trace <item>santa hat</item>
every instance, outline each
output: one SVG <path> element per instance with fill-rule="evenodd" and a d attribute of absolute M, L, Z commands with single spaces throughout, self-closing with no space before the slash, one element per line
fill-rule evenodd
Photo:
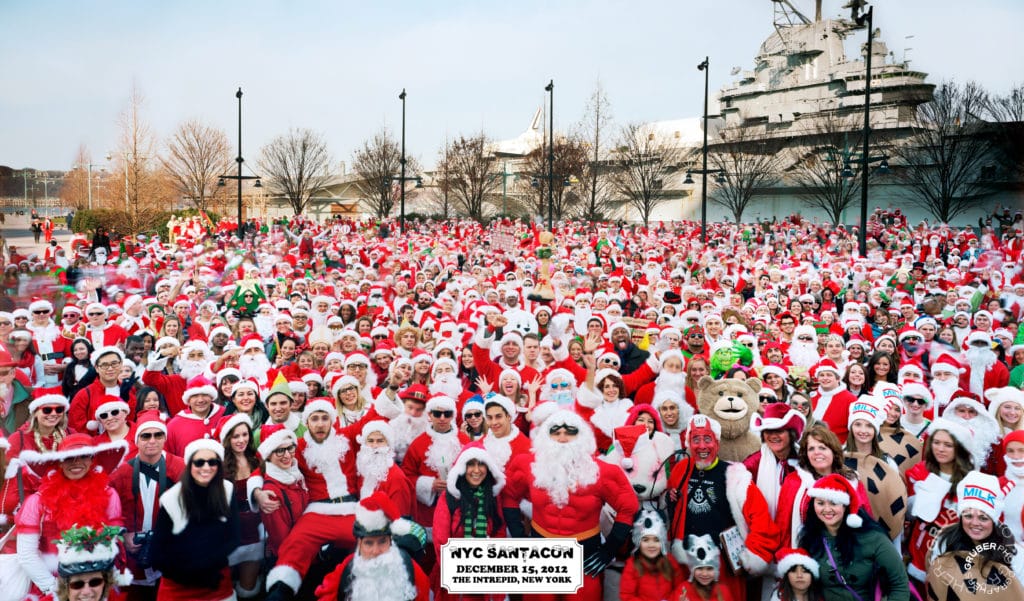
<path fill-rule="evenodd" d="M 883 398 L 872 395 L 862 395 L 856 399 L 850 406 L 848 417 L 848 427 L 852 428 L 854 421 L 859 420 L 865 421 L 871 425 L 877 433 L 884 422 L 886 417 L 887 402 Z"/>
<path fill-rule="evenodd" d="M 167 426 L 157 410 L 148 410 L 139 413 L 137 416 L 134 437 L 135 443 L 138 445 L 141 433 L 145 430 L 155 429 L 167 434 Z"/>
<path fill-rule="evenodd" d="M 216 385 L 219 390 L 224 378 L 229 377 L 233 377 L 237 380 L 241 380 L 241 373 L 238 369 L 230 367 L 225 367 L 216 372 Z"/>
<path fill-rule="evenodd" d="M 105 395 L 101 400 L 94 412 L 94 419 L 99 420 L 101 415 L 117 410 L 126 413 L 126 414 L 130 412 L 130 405 L 119 397 L 111 395 Z"/>
<path fill-rule="evenodd" d="M 920 363 L 915 360 L 912 360 L 901 365 L 898 371 L 898 381 L 901 383 L 909 377 L 917 381 L 923 380 L 924 374 L 924 370 Z"/>
<path fill-rule="evenodd" d="M 495 404 L 499 406 L 510 416 L 514 418 L 517 414 L 515 405 L 511 399 L 503 395 L 497 394 L 490 394 L 484 398 L 484 404 L 485 410 L 490 405 Z"/>
<path fill-rule="evenodd" d="M 763 378 L 769 374 L 773 374 L 785 380 L 788 376 L 786 370 L 779 366 L 771 364 L 764 366 L 761 370 L 761 377 Z"/>
<path fill-rule="evenodd" d="M 347 368 L 352 365 L 363 365 L 368 366 L 370 365 L 370 361 L 367 355 L 361 352 L 356 351 L 347 356 L 344 362 L 344 366 Z"/>
<path fill-rule="evenodd" d="M 255 381 L 251 379 L 238 381 L 232 388 L 232 398 L 239 390 L 251 390 L 259 397 L 261 392 L 259 384 Z"/>
<path fill-rule="evenodd" d="M 115 346 L 104 346 L 98 348 L 91 353 L 91 361 L 94 367 L 95 367 L 99 360 L 103 357 L 110 355 L 116 355 L 120 361 L 124 362 L 125 356 L 121 349 Z"/>
<path fill-rule="evenodd" d="M 627 473 L 634 468 L 634 462 L 632 458 L 633 453 L 636 446 L 641 439 L 647 435 L 647 427 L 641 423 L 636 425 L 621 426 L 614 429 L 614 435 L 615 443 L 620 449 L 622 455 L 621 466 Z"/>
<path fill-rule="evenodd" d="M 211 381 L 203 375 L 200 375 L 195 377 L 187 383 L 185 391 L 182 394 L 182 401 L 187 405 L 191 397 L 202 394 L 210 396 L 212 398 L 216 398 L 218 395 L 217 389 Z"/>
<path fill-rule="evenodd" d="M 359 444 L 364 444 L 369 435 L 373 433 L 379 433 L 387 440 L 389 445 L 395 440 L 393 430 L 388 422 L 381 420 L 375 420 L 365 423 L 360 434 L 355 438 Z"/>
<path fill-rule="evenodd" d="M 929 437 L 933 436 L 935 432 L 942 431 L 946 432 L 961 446 L 968 450 L 976 467 L 978 467 L 978 458 L 975 449 L 974 432 L 970 427 L 958 421 L 943 417 L 940 417 L 933 420 L 929 425 L 927 429 L 927 433 Z"/>
<path fill-rule="evenodd" d="M 332 423 L 336 421 L 338 417 L 337 409 L 331 400 L 323 397 L 319 397 L 311 400 L 307 403 L 302 413 L 302 424 L 307 423 L 311 415 L 316 412 L 321 411 L 327 413 Z"/>
<path fill-rule="evenodd" d="M 908 337 L 916 337 L 923 340 L 923 337 L 919 331 L 909 324 L 901 328 L 898 334 L 898 341 L 902 342 Z"/>
<path fill-rule="evenodd" d="M 436 410 L 439 411 L 450 411 L 454 412 L 456 410 L 457 404 L 455 400 L 448 396 L 443 394 L 433 394 L 426 403 L 425 411 L 429 413 Z"/>
<path fill-rule="evenodd" d="M 430 396 L 429 390 L 424 384 L 414 384 L 401 391 L 398 396 L 402 401 L 411 400 L 417 401 L 425 404 Z"/>
<path fill-rule="evenodd" d="M 965 373 L 965 369 L 957 359 L 948 353 L 944 353 L 931 362 L 930 372 L 933 377 L 940 372 L 954 373 L 958 375 Z"/>
<path fill-rule="evenodd" d="M 779 550 L 776 554 L 777 569 L 776 574 L 777 578 L 781 579 L 785 578 L 789 571 L 795 567 L 800 566 L 810 572 L 816 581 L 819 577 L 819 563 L 814 559 L 803 549 L 787 547 Z"/>
<path fill-rule="evenodd" d="M 686 431 L 686 447 L 689 448 L 691 437 L 695 434 L 712 434 L 716 440 L 720 440 L 721 436 L 721 426 L 719 422 L 703 414 L 694 414 L 688 421 Z"/>
<path fill-rule="evenodd" d="M 464 475 L 469 461 L 476 460 L 487 466 L 488 472 L 494 479 L 492 492 L 495 496 L 499 494 L 505 483 L 504 471 L 497 461 L 479 441 L 467 446 L 461 451 L 447 476 L 447 490 L 456 499 L 461 499 L 461 492 L 458 488 L 458 478 Z"/>
<path fill-rule="evenodd" d="M 443 357 L 435 360 L 431 368 L 431 376 L 433 377 L 436 371 L 439 366 L 448 366 L 452 368 L 457 374 L 458 370 L 458 367 L 455 361 L 447 357 Z"/>
<path fill-rule="evenodd" d="M 989 414 L 993 419 L 997 419 L 998 413 L 1000 408 L 1004 403 L 1011 402 L 1017 403 L 1020 407 L 1024 408 L 1024 390 L 1012 387 L 1002 387 L 989 389 L 985 391 L 984 396 L 989 402 L 988 410 Z"/>
<path fill-rule="evenodd" d="M 222 445 L 227 444 L 228 439 L 233 429 L 239 425 L 246 424 L 251 431 L 253 427 L 251 421 L 247 415 L 242 413 L 236 413 L 226 416 L 222 416 L 218 425 L 215 431 L 215 435 Z"/>
<path fill-rule="evenodd" d="M 65 411 L 69 408 L 70 404 L 68 399 L 62 395 L 58 394 L 42 394 L 31 401 L 29 405 L 29 413 L 33 415 L 38 408 L 46 406 L 58 406 L 63 407 Z"/>
<path fill-rule="evenodd" d="M 378 491 L 360 501 L 355 510 L 355 522 L 353 528 L 354 535 L 357 539 L 372 536 L 389 535 L 401 536 L 409 534 L 413 525 L 406 519 L 401 517 L 400 511 L 387 495 Z"/>
<path fill-rule="evenodd" d="M 1005 499 L 997 476 L 976 471 L 971 471 L 957 484 L 957 514 L 961 515 L 966 509 L 974 509 L 982 511 L 994 522 L 998 522 L 1003 513 Z"/>
<path fill-rule="evenodd" d="M 750 430 L 754 433 L 759 435 L 766 431 L 773 430 L 794 430 L 793 440 L 799 439 L 806 425 L 806 418 L 803 414 L 784 403 L 773 403 L 765 406 L 763 418 L 760 414 L 755 413 L 751 421 Z"/>
<path fill-rule="evenodd" d="M 810 369 L 809 374 L 812 378 L 817 379 L 819 373 L 826 371 L 829 371 L 835 373 L 837 377 L 841 377 L 841 373 L 834 361 L 828 358 L 822 359 Z"/>
<path fill-rule="evenodd" d="M 186 446 L 182 457 L 187 465 L 191 462 L 191 459 L 195 453 L 201 450 L 207 450 L 213 452 L 222 462 L 224 457 L 224 446 L 213 439 L 209 438 L 204 438 L 192 441 Z"/>
<path fill-rule="evenodd" d="M 992 341 L 990 336 L 987 332 L 980 330 L 973 330 L 967 337 L 962 346 L 965 351 L 970 346 L 976 343 L 983 343 L 988 346 L 991 346 Z"/>
<path fill-rule="evenodd" d="M 632 541 L 635 549 L 639 549 L 640 543 L 645 536 L 656 536 L 661 543 L 663 554 L 668 552 L 668 536 L 666 524 L 660 514 L 655 509 L 643 509 L 640 513 L 633 525 L 632 534 Z"/>
<path fill-rule="evenodd" d="M 540 427 L 547 419 L 561 408 L 556 402 L 550 401 L 537 402 L 532 412 L 531 419 L 532 425 L 536 426 L 530 430 L 531 438 L 541 431 Z"/>
<path fill-rule="evenodd" d="M 179 340 L 173 337 L 168 336 L 164 336 L 156 340 L 154 344 L 154 350 L 160 350 L 167 346 L 173 346 L 178 347 L 182 345 Z"/>
<path fill-rule="evenodd" d="M 242 346 L 243 352 L 253 348 L 257 348 L 261 350 L 265 350 L 265 345 L 259 334 L 253 333 L 246 337 L 242 341 Z"/>
<path fill-rule="evenodd" d="M 260 432 L 260 443 L 257 449 L 258 454 L 262 457 L 264 461 L 269 461 L 271 455 L 275 450 L 284 446 L 297 445 L 297 439 L 295 433 L 288 428 L 285 424 L 266 424 L 261 427 Z"/>
<path fill-rule="evenodd" d="M 849 512 L 846 518 L 846 524 L 852 528 L 860 528 L 863 524 L 863 520 L 858 514 L 860 507 L 859 499 L 850 482 L 840 474 L 833 473 L 818 480 L 807 492 L 809 499 L 821 499 L 849 507 Z"/>
<path fill-rule="evenodd" d="M 923 398 L 926 402 L 925 409 L 931 408 L 934 403 L 934 397 L 930 390 L 923 384 L 916 382 L 907 382 L 901 388 L 901 401 L 905 404 L 906 398 Z"/>
<path fill-rule="evenodd" d="M 60 467 L 60 463 L 65 460 L 77 457 L 91 456 L 93 469 L 110 475 L 129 451 L 128 442 L 123 440 L 95 445 L 91 435 L 83 433 L 68 434 L 59 444 L 56 452 L 41 453 L 29 450 L 23 451 L 19 457 L 20 461 L 25 465 L 35 474 L 41 478 Z"/>

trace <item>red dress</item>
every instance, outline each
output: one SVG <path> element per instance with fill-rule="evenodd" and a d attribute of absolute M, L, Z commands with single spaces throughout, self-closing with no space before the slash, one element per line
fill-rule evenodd
<path fill-rule="evenodd" d="M 683 587 L 684 579 L 682 570 L 673 557 L 665 556 L 670 563 L 672 573 L 672 577 L 669 581 L 645 559 L 630 557 L 627 561 L 623 570 L 619 587 L 619 597 L 621 601 L 643 601 L 674 600 L 679 599 Z M 638 561 L 643 563 L 643 575 L 638 571 L 637 566 Z"/>

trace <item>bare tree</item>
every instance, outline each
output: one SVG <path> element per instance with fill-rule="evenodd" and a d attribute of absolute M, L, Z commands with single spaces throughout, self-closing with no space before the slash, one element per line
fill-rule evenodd
<path fill-rule="evenodd" d="M 487 211 L 487 196 L 495 191 L 500 184 L 500 176 L 495 158 L 487 149 L 489 142 L 485 134 L 481 133 L 469 138 L 461 135 L 449 145 L 439 171 L 443 176 L 437 184 L 448 189 L 459 212 L 479 222 L 485 218 Z"/>
<path fill-rule="evenodd" d="M 115 158 L 120 163 L 116 172 L 123 178 L 121 182 L 124 192 L 124 206 L 115 200 L 111 201 L 111 208 L 118 210 L 124 208 L 125 221 L 114 226 L 123 233 L 134 234 L 150 230 L 157 226 L 158 221 L 171 203 L 171 196 L 165 179 L 159 168 L 159 159 L 157 155 L 157 139 L 151 128 L 142 115 L 146 102 L 141 90 L 133 84 L 129 97 L 128 106 L 119 118 L 120 138 Z"/>
<path fill-rule="evenodd" d="M 289 129 L 289 133 L 276 137 L 261 149 L 258 165 L 262 175 L 268 183 L 271 193 L 285 197 L 296 215 L 304 213 L 313 194 L 324 187 L 331 177 L 330 169 L 334 162 L 328 151 L 326 143 L 320 134 L 310 129 Z"/>
<path fill-rule="evenodd" d="M 549 179 L 549 162 L 548 149 L 546 145 L 536 148 L 527 155 L 524 162 L 525 178 L 520 180 L 521 195 L 526 199 L 527 208 L 532 215 L 548 216 L 548 186 L 552 183 L 552 203 L 554 220 L 561 220 L 580 212 L 578 208 L 581 203 L 578 186 L 584 177 L 589 155 L 587 147 L 583 140 L 576 136 L 557 138 L 554 143 L 553 176 Z"/>
<path fill-rule="evenodd" d="M 408 186 L 408 182 L 399 182 L 395 179 L 399 176 L 401 165 L 401 147 L 386 128 L 382 128 L 371 140 L 365 140 L 362 147 L 354 152 L 352 163 L 354 172 L 359 178 L 357 188 L 366 199 L 366 203 L 377 218 L 384 218 L 388 216 L 399 199 L 401 190 L 398 185 Z M 418 162 L 411 157 L 406 156 L 406 178 L 411 177 L 420 170 Z"/>
<path fill-rule="evenodd" d="M 637 211 L 646 227 L 654 210 L 670 198 L 663 191 L 666 178 L 676 170 L 681 151 L 675 145 L 667 143 L 647 127 L 637 124 L 629 124 L 622 128 L 618 139 L 614 169 L 609 176 L 613 190 L 624 199 L 627 204 Z"/>
<path fill-rule="evenodd" d="M 64 177 L 64 182 L 60 192 L 60 198 L 62 206 L 70 206 L 78 210 L 89 208 L 89 165 L 91 161 L 91 156 L 85 144 L 79 146 L 72 168 Z"/>
<path fill-rule="evenodd" d="M 990 126 L 981 117 L 989 104 L 988 95 L 976 82 L 969 82 L 963 85 L 948 80 L 936 87 L 932 100 L 919 106 L 913 134 L 907 142 L 894 150 L 900 164 L 899 176 L 914 193 L 910 201 L 926 210 L 938 221 L 946 223 L 984 203 L 986 198 L 993 190 L 984 177 L 986 168 L 995 165 L 995 137 Z"/>
<path fill-rule="evenodd" d="M 608 141 L 612 119 L 610 104 L 601 83 L 597 82 L 586 106 L 584 118 L 580 125 L 580 137 L 588 149 L 588 157 L 583 166 L 579 189 L 580 200 L 575 212 L 580 218 L 590 221 L 600 221 L 609 218 L 617 209 L 619 204 L 614 201 L 605 163 L 602 159 L 607 152 Z"/>
<path fill-rule="evenodd" d="M 216 184 L 218 176 L 227 173 L 232 162 L 228 138 L 224 131 L 207 125 L 196 119 L 191 119 L 180 124 L 166 141 L 166 155 L 161 158 L 161 162 L 176 192 L 188 200 L 198 210 L 207 211 L 220 189 Z"/>
<path fill-rule="evenodd" d="M 435 178 L 435 182 L 426 196 L 428 205 L 431 209 L 433 214 L 438 215 L 443 219 L 450 219 L 454 214 L 454 209 L 451 198 L 451 190 L 449 174 L 449 143 L 446 137 L 443 148 L 439 152 L 439 157 L 437 166 L 438 172 Z"/>
<path fill-rule="evenodd" d="M 720 142 L 716 142 L 710 149 L 708 158 L 712 169 L 721 170 L 717 178 L 719 183 L 708 196 L 708 200 L 728 210 L 737 224 L 741 222 L 743 215 L 753 198 L 757 190 L 775 185 L 780 179 L 780 162 L 777 156 L 781 148 L 780 142 L 756 135 L 750 128 L 738 127 L 719 131 Z"/>
<path fill-rule="evenodd" d="M 861 146 L 863 131 L 858 126 L 854 117 L 842 118 L 833 115 L 821 120 L 805 143 L 790 150 L 790 177 L 799 189 L 805 205 L 822 210 L 834 226 L 840 224 L 845 211 L 860 201 L 860 171 L 862 163 L 854 159 Z"/>

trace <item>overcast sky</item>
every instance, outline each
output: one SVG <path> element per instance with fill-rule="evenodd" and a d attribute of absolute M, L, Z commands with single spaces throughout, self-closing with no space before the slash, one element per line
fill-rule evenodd
<path fill-rule="evenodd" d="M 484 131 L 495 139 L 513 138 L 525 129 L 535 110 L 546 101 L 545 84 L 555 79 L 555 129 L 567 128 L 581 119 L 586 100 L 599 79 L 607 92 L 616 124 L 701 116 L 703 75 L 694 67 L 709 54 L 711 92 L 732 80 L 731 67 L 752 68 L 757 48 L 772 31 L 772 0 L 523 0 L 501 3 L 484 0 L 323 1 L 106 1 L 0 0 L 0 166 L 69 169 L 79 144 L 87 145 L 97 163 L 117 144 L 117 116 L 125 107 L 133 80 L 148 99 L 144 115 L 162 138 L 184 119 L 196 117 L 225 130 L 235 148 L 237 137 L 236 88 L 243 87 L 243 154 L 252 162 L 261 145 L 292 127 L 309 127 L 324 134 L 335 161 L 348 161 L 359 144 L 385 124 L 397 134 L 401 124 L 400 90 L 407 87 L 407 151 L 432 166 L 445 137 Z M 1012 0 L 875 0 L 875 23 L 898 59 L 906 52 L 914 68 L 929 73 L 929 81 L 974 79 L 1000 94 L 1022 80 L 1024 1 Z M 824 15 L 840 15 L 846 0 L 824 0 Z M 797 8 L 813 18 L 814 0 L 791 0 Z"/>

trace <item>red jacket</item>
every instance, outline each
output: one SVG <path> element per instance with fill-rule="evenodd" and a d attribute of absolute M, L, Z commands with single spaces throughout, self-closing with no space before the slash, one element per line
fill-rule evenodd
<path fill-rule="evenodd" d="M 672 575 L 671 580 L 667 580 L 660 572 L 654 570 L 648 565 L 644 565 L 644 572 L 642 576 L 637 569 L 637 562 L 642 561 L 646 564 L 646 560 L 640 560 L 633 556 L 628 559 L 622 572 L 619 588 L 619 597 L 621 601 L 640 601 L 679 600 L 684 581 L 682 570 L 673 557 L 665 556 L 671 565 Z"/>
<path fill-rule="evenodd" d="M 98 378 L 81 390 L 72 398 L 68 412 L 68 424 L 73 431 L 93 434 L 97 432 L 99 428 L 88 428 L 89 422 L 95 422 L 95 411 L 102 404 L 103 398 L 109 394 Z M 129 421 L 135 422 L 136 392 L 133 387 L 129 393 L 129 397 L 126 401 L 130 408 Z M 120 396 L 119 388 L 112 396 Z"/>
<path fill-rule="evenodd" d="M 276 557 L 281 544 L 287 535 L 302 515 L 309 501 L 309 493 L 303 480 L 298 480 L 290 484 L 285 484 L 273 477 L 270 473 L 264 472 L 262 489 L 273 493 L 281 502 L 279 509 L 271 513 L 261 513 L 261 519 L 267 533 L 267 551 L 269 555 Z"/>

